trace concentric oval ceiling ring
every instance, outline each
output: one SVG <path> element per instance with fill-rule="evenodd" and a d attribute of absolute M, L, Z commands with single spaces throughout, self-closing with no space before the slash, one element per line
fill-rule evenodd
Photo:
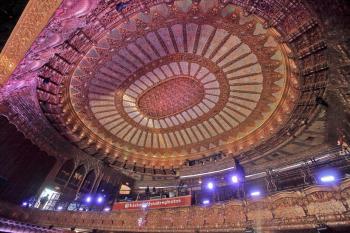
<path fill-rule="evenodd" d="M 127 113 L 136 123 L 146 127 L 148 124 L 152 128 L 167 128 L 184 123 L 188 121 L 194 120 L 206 113 L 216 105 L 219 100 L 220 94 L 220 85 L 215 76 L 207 69 L 201 67 L 195 63 L 190 63 L 183 61 L 181 62 L 172 62 L 168 64 L 149 72 L 133 83 L 129 87 L 124 93 L 123 98 L 123 103 L 124 109 Z M 145 104 L 145 97 L 147 97 L 149 107 L 148 110 L 144 108 Z M 157 112 L 156 117 L 151 114 L 147 113 L 151 107 L 153 112 Z M 148 98 L 152 95 L 152 99 Z"/>
<path fill-rule="evenodd" d="M 156 161 L 169 157 L 182 160 L 185 155 L 189 158 L 213 151 L 223 150 L 240 151 L 243 140 L 251 145 L 269 135 L 283 123 L 284 116 L 291 108 L 289 103 L 282 108 L 286 94 L 295 95 L 289 88 L 289 64 L 286 58 L 286 52 L 275 38 L 276 32 L 271 29 L 264 29 L 259 18 L 254 16 L 244 17 L 240 9 L 230 5 L 218 12 L 198 12 L 187 14 L 188 8 L 174 10 L 163 4 L 151 7 L 151 14 L 136 13 L 129 22 L 118 25 L 100 39 L 83 58 L 71 78 L 69 92 L 65 93 L 76 115 L 70 116 L 86 135 L 94 134 L 91 138 L 119 154 L 130 156 L 134 159 Z M 166 14 L 166 20 L 157 20 L 162 14 Z M 226 13 L 238 17 L 233 20 Z"/>
<path fill-rule="evenodd" d="M 133 113 L 139 111 L 133 107 L 138 105 L 141 114 L 153 119 L 170 117 L 171 116 L 183 112 L 200 103 L 204 97 L 205 93 L 205 90 L 199 80 L 192 79 L 184 76 L 176 77 L 164 81 L 152 88 L 143 92 L 137 99 L 130 98 L 128 95 L 125 95 L 124 102 L 125 109 L 126 107 L 132 108 L 128 116 L 133 117 Z M 135 92 L 139 91 L 138 87 L 135 85 L 132 87 Z M 176 102 L 172 101 L 177 98 Z M 156 125 L 160 128 L 159 124 Z"/>

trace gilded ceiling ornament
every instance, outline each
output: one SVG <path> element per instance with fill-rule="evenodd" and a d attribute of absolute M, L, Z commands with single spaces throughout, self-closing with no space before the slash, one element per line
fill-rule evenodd
<path fill-rule="evenodd" d="M 163 158 L 185 158 L 228 148 L 239 151 L 254 144 L 257 140 L 256 129 L 268 127 L 267 135 L 271 134 L 281 120 L 269 123 L 274 115 L 286 111 L 279 107 L 284 101 L 281 96 L 291 91 L 288 87 L 289 70 L 286 60 L 286 52 L 272 33 L 267 29 L 263 28 L 261 20 L 254 16 L 244 17 L 239 8 L 228 6 L 222 9 L 216 8 L 205 13 L 195 11 L 188 15 L 181 12 L 191 9 L 184 6 L 168 8 L 166 18 L 157 13 L 163 7 L 155 6 L 150 8 L 150 19 L 140 13 L 136 14 L 127 22 L 116 25 L 109 32 L 102 35 L 81 60 L 72 75 L 69 89 L 65 89 L 64 96 L 71 102 L 65 102 L 66 116 L 72 120 L 85 135 L 95 135 L 93 140 L 122 154 L 127 152 L 132 158 L 149 160 Z M 234 21 L 220 15 L 228 15 L 233 14 L 239 17 Z M 249 142 L 243 146 L 241 141 L 249 138 Z M 206 17 L 206 24 L 200 23 Z"/>
<path fill-rule="evenodd" d="M 48 1 L 36 0 L 31 0 L 27 5 L 18 22 L 16 26 L 12 32 L 7 42 L 1 52 L 0 57 L 0 85 L 4 85 L 12 73 L 23 58 L 29 49 L 31 48 L 32 44 L 37 38 L 39 34 L 47 24 L 49 20 L 53 15 L 60 4 L 61 4 L 62 0 L 52 0 Z"/>

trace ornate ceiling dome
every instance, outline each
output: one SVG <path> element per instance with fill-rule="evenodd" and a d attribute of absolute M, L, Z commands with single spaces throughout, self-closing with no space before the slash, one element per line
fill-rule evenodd
<path fill-rule="evenodd" d="M 88 51 L 77 56 L 77 65 L 64 82 L 62 89 L 63 119 L 74 135 L 69 138 L 81 148 L 85 144 L 93 147 L 92 154 L 100 151 L 121 161 L 125 160 L 149 167 L 156 166 L 177 166 L 186 160 L 196 158 L 219 151 L 230 153 L 239 153 L 250 149 L 272 136 L 286 121 L 295 103 L 298 93 L 294 86 L 298 83 L 291 71 L 296 67 L 288 56 L 289 48 L 281 42 L 279 33 L 272 27 L 264 28 L 264 20 L 254 15 L 246 16 L 241 8 L 230 4 L 223 7 L 215 1 L 202 1 L 198 4 L 187 1 L 175 1 L 174 5 L 159 2 L 145 11 L 142 5 L 127 16 L 121 17 L 115 13 L 115 19 L 111 16 L 110 22 L 102 22 L 107 26 L 102 30 L 90 32 L 95 39 L 85 46 L 89 46 Z M 72 50 L 68 45 L 67 51 Z M 82 33 L 80 39 L 85 37 Z"/>

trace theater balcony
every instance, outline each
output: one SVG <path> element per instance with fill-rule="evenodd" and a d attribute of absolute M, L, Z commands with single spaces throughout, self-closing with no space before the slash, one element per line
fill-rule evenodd
<path fill-rule="evenodd" d="M 96 229 L 92 232 L 217 232 L 245 232 L 249 229 L 254 229 L 260 232 L 312 232 L 323 227 L 335 230 L 331 232 L 345 232 L 350 230 L 349 204 L 350 200 L 350 180 L 346 179 L 337 186 L 313 186 L 297 191 L 281 191 L 271 195 L 258 197 L 253 197 L 246 200 L 232 200 L 198 206 L 158 209 L 143 207 L 131 210 L 118 210 L 111 212 L 90 212 L 44 211 L 36 209 L 21 209 L 8 206 L 12 214 L 16 212 L 18 220 L 52 228 L 67 229 Z"/>
<path fill-rule="evenodd" d="M 1 231 L 14 232 L 250 232 L 349 232 L 350 126 L 350 3 L 343 0 L 68 0 L 12 0 L 0 4 L 0 213 Z"/>

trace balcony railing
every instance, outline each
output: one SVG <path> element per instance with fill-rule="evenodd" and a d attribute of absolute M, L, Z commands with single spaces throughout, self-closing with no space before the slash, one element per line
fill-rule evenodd
<path fill-rule="evenodd" d="M 194 232 L 198 229 L 205 230 L 205 232 L 234 231 L 258 227 L 263 230 L 305 229 L 315 228 L 318 224 L 325 224 L 329 226 L 350 226 L 349 208 L 350 204 L 350 178 L 337 185 L 333 186 L 312 186 L 300 191 L 282 191 L 269 196 L 259 197 L 242 200 L 234 200 L 218 203 L 199 206 L 158 209 L 141 208 L 136 210 L 130 210 L 106 212 L 81 212 L 59 211 L 43 211 L 35 209 L 11 209 L 12 213 L 21 210 L 20 220 L 43 226 L 49 226 L 71 228 L 96 229 L 109 231 L 124 232 Z"/>

